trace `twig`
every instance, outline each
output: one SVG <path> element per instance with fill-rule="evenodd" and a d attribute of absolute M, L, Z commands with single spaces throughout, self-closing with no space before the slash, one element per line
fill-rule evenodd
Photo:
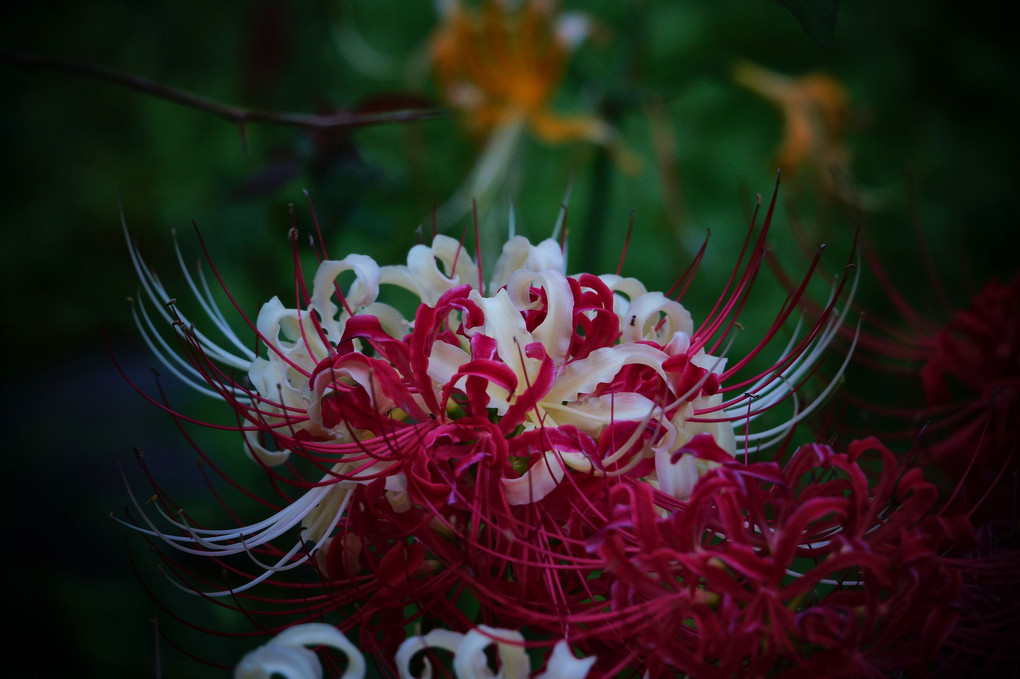
<path fill-rule="evenodd" d="M 409 122 L 437 118 L 445 115 L 445 111 L 438 109 L 406 109 L 382 112 L 360 113 L 345 111 L 324 115 L 285 113 L 249 109 L 225 105 L 207 98 L 180 91 L 142 77 L 90 64 L 16 51 L 0 50 L 0 59 L 30 69 L 45 69 L 66 72 L 116 84 L 195 109 L 209 112 L 238 126 L 244 138 L 246 124 L 255 122 L 286 125 L 312 129 L 323 129 Z"/>

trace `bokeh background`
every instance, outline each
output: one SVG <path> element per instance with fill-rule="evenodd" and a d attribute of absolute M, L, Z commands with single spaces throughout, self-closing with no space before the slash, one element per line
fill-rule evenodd
<path fill-rule="evenodd" d="M 445 106 L 427 65 L 428 42 L 439 21 L 432 3 L 370 0 L 299 3 L 291 1 L 34 3 L 13 1 L 0 21 L 0 83 L 5 101 L 0 118 L 3 322 L 4 530 L 1 564 L 7 609 L 9 677 L 229 677 L 189 658 L 174 646 L 229 664 L 255 642 L 196 634 L 175 616 L 217 627 L 244 629 L 210 603 L 176 590 L 160 575 L 146 543 L 108 518 L 130 501 L 120 469 L 143 499 L 151 493 L 132 452 L 140 448 L 154 474 L 181 504 L 208 502 L 203 472 L 175 422 L 136 393 L 117 371 L 113 357 L 148 392 L 157 394 L 153 360 L 137 335 L 126 298 L 138 291 L 121 228 L 121 212 L 147 260 L 182 301 L 188 296 L 177 270 L 170 232 L 175 228 L 189 262 L 202 256 L 191 225 L 197 224 L 221 273 L 248 312 L 276 293 L 286 299 L 294 283 L 289 251 L 290 205 L 303 234 L 312 226 L 305 190 L 313 202 L 331 255 L 364 252 L 387 264 L 402 261 L 420 226 L 461 187 L 481 152 L 455 116 L 324 133 L 271 124 L 250 124 L 245 133 L 214 115 L 75 74 L 17 66 L 11 50 L 114 68 L 218 101 L 254 109 L 299 112 L 402 105 Z M 825 266 L 836 272 L 846 262 L 855 227 L 865 231 L 907 298 L 940 314 L 916 234 L 920 232 L 952 304 L 961 305 L 986 281 L 1016 271 L 1020 96 L 1020 62 L 1011 45 L 1015 32 L 1004 18 L 973 3 L 863 0 L 841 6 L 830 42 L 813 38 L 781 3 L 764 0 L 602 0 L 562 4 L 591 15 L 598 30 L 571 57 L 553 109 L 599 115 L 641 164 L 630 172 L 600 146 L 580 142 L 551 145 L 528 135 L 508 170 L 507 183 L 479 205 L 483 230 L 505 224 L 512 197 L 519 231 L 535 240 L 547 237 L 569 186 L 570 270 L 615 271 L 632 213 L 635 227 L 623 273 L 642 277 L 651 289 L 668 289 L 711 231 L 704 264 L 688 299 L 696 319 L 730 271 L 757 195 L 771 196 L 784 123 L 777 108 L 732 80 L 733 65 L 743 59 L 794 77 L 821 70 L 840 80 L 850 96 L 844 135 L 855 200 L 836 200 L 809 170 L 783 178 L 773 240 L 784 265 L 801 272 L 807 263 L 793 227 L 810 243 L 831 243 Z M 207 418 L 223 418 L 214 405 L 162 379 L 172 405 Z M 202 447 L 225 459 L 241 459 L 241 443 L 231 436 L 199 433 Z M 864 268 L 860 303 L 888 315 L 887 295 Z M 752 327 L 776 312 L 766 296 L 743 320 Z M 439 227 L 458 236 L 468 220 Z M 352 32 L 368 47 L 351 51 Z"/>

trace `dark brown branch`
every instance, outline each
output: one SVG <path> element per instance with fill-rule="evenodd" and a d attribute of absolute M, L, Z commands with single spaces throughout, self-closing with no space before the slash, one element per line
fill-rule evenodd
<path fill-rule="evenodd" d="M 171 88 L 149 79 L 90 64 L 14 51 L 0 50 L 0 59 L 30 69 L 45 69 L 66 72 L 116 84 L 195 109 L 210 112 L 240 127 L 243 135 L 245 124 L 255 122 L 286 125 L 311 129 L 322 129 L 400 123 L 437 118 L 446 114 L 442 109 L 407 109 L 381 112 L 357 113 L 344 111 L 326 115 L 315 115 L 254 110 L 225 105 L 209 99 Z"/>

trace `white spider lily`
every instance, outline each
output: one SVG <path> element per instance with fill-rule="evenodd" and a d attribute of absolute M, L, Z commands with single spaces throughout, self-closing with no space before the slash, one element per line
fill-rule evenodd
<path fill-rule="evenodd" d="M 452 669 L 457 679 L 527 679 L 531 671 L 530 662 L 523 648 L 524 638 L 519 632 L 480 625 L 465 634 L 439 629 L 406 639 L 396 653 L 395 660 L 400 679 L 432 679 L 433 667 L 426 658 L 421 675 L 413 675 L 409 665 L 416 654 L 433 648 L 453 654 Z M 323 679 L 322 665 L 314 651 L 307 647 L 327 647 L 343 651 L 349 664 L 341 679 L 364 679 L 367 666 L 363 656 L 338 628 L 320 623 L 305 623 L 288 628 L 263 645 L 245 655 L 235 670 L 235 679 L 266 679 L 281 675 L 287 679 Z M 556 643 L 543 672 L 535 679 L 585 679 L 596 657 L 578 659 L 571 652 L 568 644 L 562 640 Z M 490 669 L 485 651 L 491 644 L 496 647 L 500 670 L 496 674 Z"/>

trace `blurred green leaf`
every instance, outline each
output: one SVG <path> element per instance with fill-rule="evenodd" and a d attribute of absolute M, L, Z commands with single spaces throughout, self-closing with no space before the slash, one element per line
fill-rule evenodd
<path fill-rule="evenodd" d="M 823 45 L 828 46 L 834 37 L 839 0 L 776 0 L 790 11 L 809 35 Z"/>

